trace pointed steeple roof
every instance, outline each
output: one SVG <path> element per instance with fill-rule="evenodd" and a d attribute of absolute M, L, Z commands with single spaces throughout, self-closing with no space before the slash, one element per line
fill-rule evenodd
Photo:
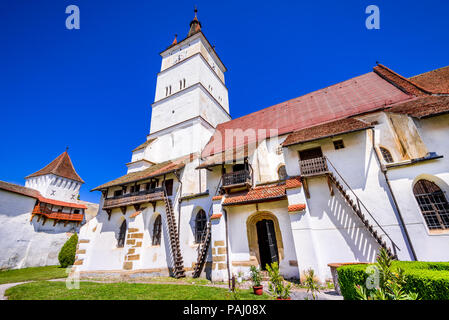
<path fill-rule="evenodd" d="M 30 175 L 25 178 L 26 179 L 33 177 L 46 175 L 49 174 L 53 174 L 65 178 L 77 181 L 83 183 L 84 182 L 74 169 L 72 162 L 68 154 L 67 150 L 60 155 L 50 163 L 42 169 Z"/>
<path fill-rule="evenodd" d="M 201 32 L 201 27 L 202 27 L 200 22 L 197 17 L 197 13 L 198 11 L 196 7 L 195 8 L 194 13 L 195 11 L 195 16 L 193 20 L 190 23 L 190 29 L 188 34 L 188 38 L 189 37 L 199 32 Z"/>

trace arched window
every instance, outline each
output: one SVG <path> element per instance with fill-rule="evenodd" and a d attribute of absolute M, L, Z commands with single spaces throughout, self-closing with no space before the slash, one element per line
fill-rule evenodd
<path fill-rule="evenodd" d="M 413 189 L 414 194 L 429 229 L 449 229 L 449 204 L 442 190 L 433 182 L 422 179 L 416 183 Z"/>
<path fill-rule="evenodd" d="M 161 219 L 161 215 L 159 215 L 156 219 L 153 226 L 153 231 L 152 244 L 153 246 L 160 245 L 161 241 L 161 225 L 162 227 Z"/>
<path fill-rule="evenodd" d="M 393 163 L 394 161 L 392 156 L 389 150 L 383 147 L 380 147 L 380 150 L 382 154 L 383 158 L 386 163 Z"/>
<path fill-rule="evenodd" d="M 125 240 L 127 227 L 126 220 L 124 220 L 121 225 L 120 227 L 119 236 L 118 240 L 117 247 L 121 248 L 124 247 Z"/>
<path fill-rule="evenodd" d="M 278 174 L 279 180 L 286 180 L 287 176 L 286 168 L 285 165 L 281 165 L 283 166 L 280 166 L 278 170 Z"/>
<path fill-rule="evenodd" d="M 205 237 L 205 232 L 207 224 L 207 220 L 205 211 L 204 210 L 200 210 L 197 214 L 195 220 L 195 242 L 198 243 L 202 242 L 204 235 Z"/>

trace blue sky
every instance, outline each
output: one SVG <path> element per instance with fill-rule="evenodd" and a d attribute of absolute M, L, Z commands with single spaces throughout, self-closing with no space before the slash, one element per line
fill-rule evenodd
<path fill-rule="evenodd" d="M 0 123 L 0 180 L 23 184 L 25 176 L 40 169 L 70 146 L 69 153 L 79 174 L 86 182 L 81 191 L 81 199 L 98 202 L 99 192 L 89 193 L 92 188 L 126 173 L 126 164 L 131 158 L 131 150 L 145 140 L 150 128 L 151 104 L 154 99 L 156 76 L 161 62 L 159 53 L 171 43 L 176 32 L 181 39 L 187 35 L 189 23 L 193 17 L 193 6 L 197 4 L 204 32 L 227 67 L 226 81 L 229 92 L 231 114 L 234 118 L 371 71 L 377 60 L 407 77 L 449 64 L 449 1 L 420 1 L 217 1 L 69 0 L 40 1 L 2 0 L 0 4 Z M 370 3 L 380 7 L 381 30 L 367 30 L 365 26 L 365 9 Z M 81 16 L 81 30 L 67 30 L 65 8 L 72 4 L 79 5 Z"/>

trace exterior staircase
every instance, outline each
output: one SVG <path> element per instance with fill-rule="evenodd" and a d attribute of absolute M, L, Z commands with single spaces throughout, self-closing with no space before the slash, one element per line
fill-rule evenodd
<path fill-rule="evenodd" d="M 208 216 L 208 221 L 205 233 L 202 237 L 202 241 L 199 246 L 199 250 L 198 255 L 197 262 L 196 262 L 193 274 L 193 278 L 198 278 L 201 274 L 203 268 L 206 261 L 208 251 L 210 246 L 211 240 L 211 224 L 210 213 L 213 207 L 213 204 L 210 205 Z M 221 178 L 217 186 L 214 196 L 217 196 L 220 192 L 222 184 L 223 178 Z"/>
<path fill-rule="evenodd" d="M 395 251 L 393 252 L 386 242 L 370 222 L 362 211 L 366 212 L 372 219 L 377 225 L 379 229 L 383 231 L 384 235 L 390 240 L 394 250 L 398 247 L 396 245 L 393 241 L 385 231 L 380 225 L 374 218 L 365 206 L 346 182 L 341 176 L 335 168 L 328 159 L 327 160 L 334 169 L 336 173 L 335 175 L 331 170 L 327 172 L 328 177 L 333 184 L 343 197 L 347 203 L 362 222 L 366 228 L 374 238 L 379 245 L 385 249 L 390 257 L 397 260 L 397 256 Z M 347 190 L 345 190 L 343 184 L 347 186 Z M 341 183 L 337 177 L 337 176 L 343 181 Z M 351 198 L 350 193 L 352 193 L 352 197 Z"/>
<path fill-rule="evenodd" d="M 164 198 L 166 213 L 168 228 L 170 238 L 170 242 L 173 264 L 173 274 L 175 278 L 180 278 L 185 277 L 185 273 L 183 260 L 180 248 L 179 238 L 172 202 L 168 197 L 166 192 L 164 189 Z"/>

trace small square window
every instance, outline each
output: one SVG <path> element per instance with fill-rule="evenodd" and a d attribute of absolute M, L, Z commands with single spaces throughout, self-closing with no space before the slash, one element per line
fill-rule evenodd
<path fill-rule="evenodd" d="M 337 141 L 333 141 L 334 146 L 335 150 L 337 150 L 345 148 L 343 141 L 344 140 L 335 140 Z"/>

